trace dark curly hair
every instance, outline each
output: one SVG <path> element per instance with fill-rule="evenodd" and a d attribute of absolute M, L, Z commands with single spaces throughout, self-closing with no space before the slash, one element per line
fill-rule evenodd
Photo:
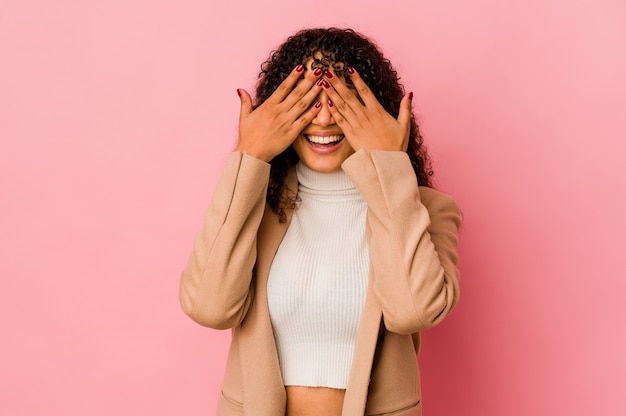
<path fill-rule="evenodd" d="M 255 108 L 267 100 L 282 82 L 298 64 L 306 64 L 307 60 L 317 53 L 323 54 L 325 64 L 343 63 L 343 66 L 351 66 L 356 69 L 385 110 L 397 118 L 401 100 L 405 94 L 396 72 L 374 42 L 351 29 L 328 28 L 304 29 L 290 37 L 262 64 L 256 91 Z M 285 180 L 288 170 L 298 162 L 299 158 L 294 149 L 290 147 L 270 161 L 271 167 L 267 201 L 272 210 L 278 215 L 281 222 L 285 221 L 285 208 L 293 208 L 295 204 L 294 194 L 285 188 Z M 433 174 L 429 157 L 414 116 L 411 114 L 409 141 L 407 152 L 420 186 L 432 187 L 431 178 Z M 348 84 L 350 77 L 345 77 Z"/>

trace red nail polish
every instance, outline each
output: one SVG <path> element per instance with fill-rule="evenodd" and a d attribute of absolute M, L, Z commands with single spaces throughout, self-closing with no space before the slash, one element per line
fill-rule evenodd
<path fill-rule="evenodd" d="M 324 74 L 326 78 L 331 79 L 333 78 L 333 74 L 330 71 L 326 70 Z"/>
<path fill-rule="evenodd" d="M 326 89 L 330 88 L 330 84 L 325 80 L 322 80 L 323 84 L 323 87 Z"/>
<path fill-rule="evenodd" d="M 316 68 L 314 72 L 312 73 L 316 76 L 318 76 L 322 74 L 322 69 L 320 68 Z"/>
<path fill-rule="evenodd" d="M 240 89 L 238 89 L 236 90 L 239 97 L 243 96 L 242 95 L 242 91 L 241 93 Z"/>
<path fill-rule="evenodd" d="M 321 78 L 316 82 L 317 86 L 322 86 L 323 82 L 323 79 Z"/>
<path fill-rule="evenodd" d="M 300 64 L 296 67 L 296 71 L 298 72 L 302 72 L 304 70 L 304 66 L 301 64 Z"/>
<path fill-rule="evenodd" d="M 410 92 L 408 95 L 409 100 L 412 100 L 413 98 L 413 92 Z"/>
<path fill-rule="evenodd" d="M 318 101 L 317 103 L 316 101 L 315 108 L 319 109 L 321 106 L 322 105 L 320 101 Z"/>
<path fill-rule="evenodd" d="M 328 105 L 329 107 L 333 107 L 334 106 L 333 102 L 329 99 L 328 101 Z"/>
<path fill-rule="evenodd" d="M 355 71 L 353 67 L 352 66 L 348 66 L 347 69 L 347 70 L 350 75 L 354 74 Z"/>

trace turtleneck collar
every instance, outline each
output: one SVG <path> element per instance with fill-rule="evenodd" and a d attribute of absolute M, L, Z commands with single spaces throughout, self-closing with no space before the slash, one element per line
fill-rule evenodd
<path fill-rule="evenodd" d="M 299 186 L 307 189 L 321 191 L 349 191 L 356 190 L 356 187 L 349 177 L 343 170 L 327 173 L 317 172 L 309 168 L 301 161 L 299 161 L 296 166 L 296 170 Z"/>

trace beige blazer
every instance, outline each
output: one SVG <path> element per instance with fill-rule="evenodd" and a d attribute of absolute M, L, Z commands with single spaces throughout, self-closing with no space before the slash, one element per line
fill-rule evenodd
<path fill-rule="evenodd" d="M 437 190 L 418 186 L 407 153 L 359 150 L 341 165 L 368 203 L 367 232 L 370 255 L 370 272 L 368 289 L 343 408 L 343 415 L 421 415 L 421 391 L 416 356 L 419 349 L 419 332 L 440 322 L 458 301 L 457 232 L 462 219 L 453 199 Z M 279 223 L 278 218 L 266 205 L 265 199 L 269 178 L 270 165 L 241 152 L 234 152 L 229 157 L 207 210 L 203 229 L 197 234 L 192 252 L 180 281 L 180 300 L 184 311 L 199 324 L 218 329 L 232 328 L 232 340 L 217 410 L 218 415 L 282 416 L 285 412 L 286 397 L 268 310 L 266 287 L 270 265 L 288 226 L 292 211 L 287 211 L 288 223 Z M 289 190 L 297 193 L 297 177 L 293 169 L 286 179 Z"/>

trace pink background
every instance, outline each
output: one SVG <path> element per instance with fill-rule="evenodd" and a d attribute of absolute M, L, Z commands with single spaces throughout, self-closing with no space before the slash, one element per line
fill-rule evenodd
<path fill-rule="evenodd" d="M 461 303 L 445 323 L 425 333 L 421 360 L 426 415 L 510 416 L 525 415 L 624 415 L 626 377 L 625 224 L 626 106 L 626 4 L 623 0 L 327 1 L 280 1 L 236 2 L 119 0 L 85 1 L 3 0 L 0 6 L 0 378 L 0 415 L 212 415 L 230 335 L 200 327 L 183 315 L 178 304 L 178 279 L 221 167 L 236 138 L 238 111 L 237 87 L 252 88 L 262 59 L 290 33 L 307 26 L 352 26 L 375 39 L 396 66 L 409 90 L 415 91 L 415 103 L 435 165 L 438 187 L 456 196 L 466 216 L 460 244 L 462 279 Z"/>

